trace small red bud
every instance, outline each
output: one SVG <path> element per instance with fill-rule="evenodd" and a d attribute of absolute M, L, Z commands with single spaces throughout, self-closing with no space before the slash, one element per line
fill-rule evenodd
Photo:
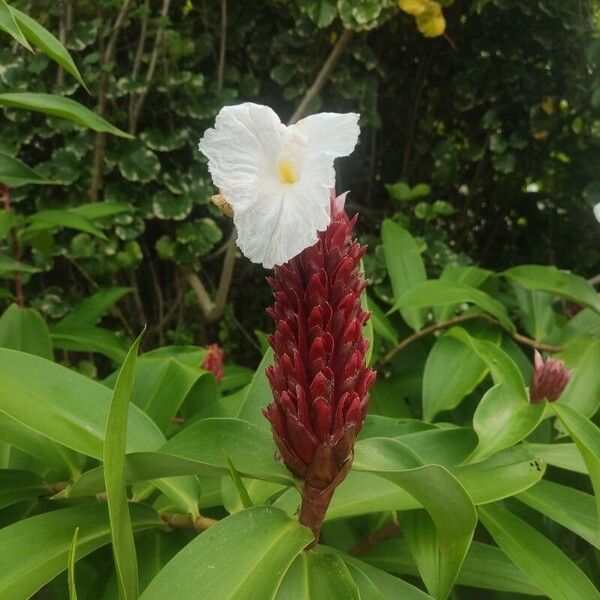
<path fill-rule="evenodd" d="M 534 356 L 534 369 L 530 389 L 530 398 L 532 403 L 536 404 L 545 399 L 551 402 L 556 401 L 560 396 L 570 380 L 572 372 L 567 369 L 562 361 L 554 359 L 548 359 L 544 361 L 540 353 L 535 349 Z"/>

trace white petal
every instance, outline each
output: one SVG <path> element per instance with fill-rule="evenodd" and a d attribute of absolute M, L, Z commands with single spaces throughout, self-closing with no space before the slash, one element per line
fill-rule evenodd
<path fill-rule="evenodd" d="M 276 114 L 268 107 L 251 103 L 245 103 L 235 106 L 224 107 L 217 116 L 214 128 L 207 130 L 199 144 L 199 148 L 209 159 L 209 170 L 214 183 L 234 210 L 246 210 L 258 201 L 257 192 L 260 183 L 270 172 L 277 156 L 281 150 L 281 140 L 285 130 Z"/>
<path fill-rule="evenodd" d="M 600 222 L 600 203 L 597 203 L 593 208 L 594 214 L 597 220 Z"/>
<path fill-rule="evenodd" d="M 328 160 L 322 157 L 312 157 L 307 161 L 301 180 L 294 184 L 274 186 L 261 192 L 261 201 L 256 203 L 252 209 L 234 213 L 234 219 L 238 232 L 238 245 L 244 254 L 254 262 L 261 263 L 267 268 L 283 264 L 316 242 L 318 238 L 318 232 L 326 229 L 330 221 L 329 207 L 330 201 L 330 189 L 334 183 L 333 156 Z M 277 201 L 272 200 L 276 195 Z"/>
<path fill-rule="evenodd" d="M 355 148 L 360 131 L 358 124 L 359 115 L 355 113 L 319 113 L 302 119 L 292 126 L 301 132 L 307 140 L 308 154 L 329 154 L 337 157 L 349 155 Z"/>

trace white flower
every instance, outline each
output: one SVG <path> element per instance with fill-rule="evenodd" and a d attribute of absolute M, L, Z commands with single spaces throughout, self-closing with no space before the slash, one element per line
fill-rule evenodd
<path fill-rule="evenodd" d="M 330 191 L 335 185 L 334 161 L 336 157 L 345 156 L 353 152 L 359 133 L 358 114 L 322 113 L 310 116 L 289 127 L 283 125 L 273 110 L 266 106 L 248 103 L 224 107 L 216 117 L 215 127 L 207 130 L 199 144 L 199 149 L 208 157 L 208 165 L 213 181 L 232 208 L 238 233 L 237 243 L 242 252 L 253 262 L 261 263 L 267 268 L 284 263 L 317 241 L 317 232 L 326 229 L 330 221 L 329 206 Z"/>
<path fill-rule="evenodd" d="M 600 223 L 600 203 L 597 203 L 593 208 L 593 209 L 594 214 L 596 218 Z"/>

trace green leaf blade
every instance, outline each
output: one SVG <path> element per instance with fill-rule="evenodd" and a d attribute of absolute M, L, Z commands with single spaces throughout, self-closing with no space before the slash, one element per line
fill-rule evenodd
<path fill-rule="evenodd" d="M 478 508 L 480 520 L 499 546 L 524 574 L 528 577 L 552 600 L 572 600 L 576 598 L 584 598 L 591 600 L 600 599 L 600 593 L 583 572 L 558 548 L 539 532 L 527 523 L 501 506 L 495 505 L 488 505 Z"/>
<path fill-rule="evenodd" d="M 113 394 L 107 420 L 103 456 L 105 483 L 111 528 L 111 533 L 116 570 L 118 577 L 120 594 L 127 600 L 135 600 L 139 592 L 137 560 L 124 477 L 128 414 L 138 350 L 143 336 L 143 332 L 134 343 L 128 353 L 119 373 Z"/>

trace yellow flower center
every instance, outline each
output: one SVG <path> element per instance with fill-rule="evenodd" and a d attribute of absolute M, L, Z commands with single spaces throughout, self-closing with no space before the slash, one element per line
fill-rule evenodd
<path fill-rule="evenodd" d="M 281 182 L 287 184 L 291 184 L 295 183 L 300 179 L 296 171 L 296 166 L 293 161 L 287 155 L 282 155 L 278 158 L 276 167 L 279 178 Z"/>

